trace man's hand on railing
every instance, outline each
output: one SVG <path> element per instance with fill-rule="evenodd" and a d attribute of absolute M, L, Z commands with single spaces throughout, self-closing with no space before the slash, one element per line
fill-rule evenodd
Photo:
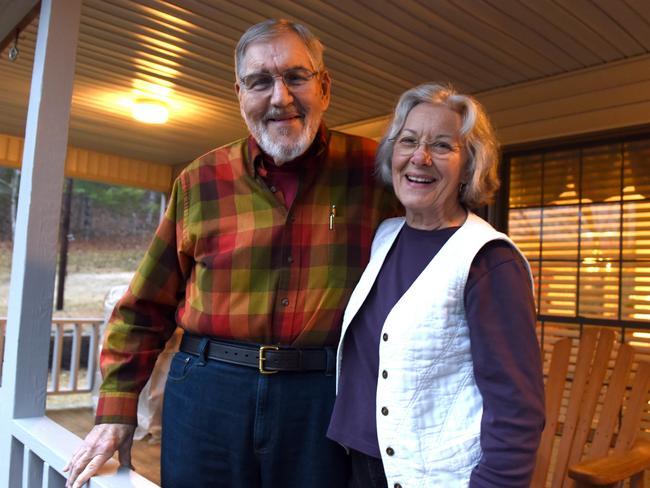
<path fill-rule="evenodd" d="M 65 488 L 80 488 L 86 482 L 118 451 L 120 465 L 131 467 L 131 450 L 135 429 L 135 425 L 125 424 L 100 424 L 93 427 L 84 440 L 81 446 L 74 454 L 62 471 L 70 473 Z"/>

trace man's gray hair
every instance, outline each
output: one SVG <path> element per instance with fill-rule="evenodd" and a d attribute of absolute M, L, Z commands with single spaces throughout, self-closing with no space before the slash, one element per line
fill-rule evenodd
<path fill-rule="evenodd" d="M 460 133 L 468 155 L 463 179 L 466 183 L 459 194 L 460 203 L 469 208 L 477 208 L 490 202 L 499 187 L 497 168 L 499 159 L 499 145 L 492 126 L 484 109 L 478 101 L 471 96 L 457 93 L 452 86 L 435 83 L 426 83 L 411 89 L 402 94 L 396 106 L 386 134 L 382 139 L 377 151 L 376 168 L 379 178 L 388 185 L 392 186 L 392 157 L 395 140 L 402 131 L 408 115 L 413 108 L 421 103 L 442 104 L 461 115 L 461 126 Z"/>
<path fill-rule="evenodd" d="M 290 33 L 296 34 L 304 44 L 306 48 L 314 70 L 318 72 L 325 70 L 323 59 L 324 47 L 318 38 L 314 36 L 308 28 L 303 25 L 284 19 L 270 19 L 252 26 L 243 34 L 238 43 L 235 50 L 235 70 L 238 81 L 245 75 L 242 71 L 244 62 L 244 57 L 248 48 L 252 43 L 269 41 L 283 34 Z"/>

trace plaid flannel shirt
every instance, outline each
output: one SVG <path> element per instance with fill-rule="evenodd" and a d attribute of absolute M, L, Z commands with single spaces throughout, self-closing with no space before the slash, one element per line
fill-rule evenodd
<path fill-rule="evenodd" d="M 374 174 L 375 141 L 328 130 L 322 127 L 301 170 L 296 199 L 288 210 L 255 171 L 263 156 L 252 136 L 212 151 L 190 164 L 176 180 L 166 213 L 125 295 L 116 306 L 108 326 L 101 359 L 104 381 L 101 388 L 96 421 L 100 423 L 135 423 L 137 415 L 137 397 L 150 374 L 158 354 L 177 326 L 196 334 L 258 343 L 300 346 L 334 346 L 338 341 L 343 312 L 351 293 L 368 261 L 374 230 L 383 219 L 395 214 L 394 196 L 376 181 Z"/>

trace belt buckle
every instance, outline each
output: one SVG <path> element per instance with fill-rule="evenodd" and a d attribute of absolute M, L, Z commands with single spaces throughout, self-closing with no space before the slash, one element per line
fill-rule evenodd
<path fill-rule="evenodd" d="M 263 345 L 265 346 L 260 346 L 259 351 L 258 369 L 261 374 L 266 375 L 274 374 L 279 371 L 269 371 L 264 368 L 264 362 L 266 359 L 264 353 L 269 350 L 275 350 L 275 351 L 279 350 L 279 346 L 271 346 Z"/>

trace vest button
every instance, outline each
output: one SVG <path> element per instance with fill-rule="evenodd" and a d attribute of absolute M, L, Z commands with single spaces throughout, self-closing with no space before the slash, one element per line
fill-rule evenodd
<path fill-rule="evenodd" d="M 388 376 L 388 372 L 385 370 L 383 370 L 382 372 L 382 376 L 385 380 Z"/>
<path fill-rule="evenodd" d="M 387 408 L 388 407 L 382 407 L 381 412 L 384 416 L 387 416 L 389 412 Z"/>
<path fill-rule="evenodd" d="M 386 450 L 387 455 L 392 456 L 395 454 L 394 449 L 390 447 L 389 446 Z"/>
<path fill-rule="evenodd" d="M 387 341 L 388 339 L 388 334 L 386 333 L 385 332 L 382 336 L 383 341 Z"/>

